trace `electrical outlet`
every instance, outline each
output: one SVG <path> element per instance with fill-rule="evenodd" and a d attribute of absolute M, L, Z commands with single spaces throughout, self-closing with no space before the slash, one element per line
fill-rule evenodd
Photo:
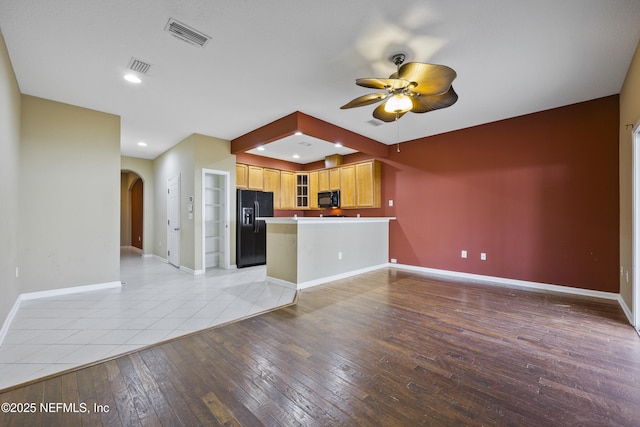
<path fill-rule="evenodd" d="M 484 261 L 485 259 L 486 261 L 487 257 L 486 253 L 481 253 L 480 255 L 480 259 Z"/>
<path fill-rule="evenodd" d="M 467 258 L 467 252 L 466 250 L 462 250 L 461 253 L 461 258 Z"/>
<path fill-rule="evenodd" d="M 388 202 L 388 206 L 391 207 L 394 205 L 394 201 L 390 199 Z"/>
<path fill-rule="evenodd" d="M 397 263 L 397 259 L 393 258 L 391 258 L 390 261 L 392 263 Z"/>

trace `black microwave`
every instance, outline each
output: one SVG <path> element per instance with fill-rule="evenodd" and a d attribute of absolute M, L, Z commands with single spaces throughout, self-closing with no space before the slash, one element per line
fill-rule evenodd
<path fill-rule="evenodd" d="M 331 191 L 327 192 L 318 192 L 318 207 L 323 208 L 340 208 L 340 191 Z"/>

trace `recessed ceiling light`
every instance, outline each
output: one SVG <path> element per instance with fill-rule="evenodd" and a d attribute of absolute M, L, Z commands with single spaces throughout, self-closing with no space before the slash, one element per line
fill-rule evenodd
<path fill-rule="evenodd" d="M 336 142 L 335 145 L 335 147 L 339 148 L 344 146 L 339 142 Z"/>
<path fill-rule="evenodd" d="M 141 141 L 137 143 L 138 146 L 145 147 L 147 146 L 147 143 L 146 143 L 142 141 Z"/>
<path fill-rule="evenodd" d="M 258 146 L 257 149 L 259 151 L 263 151 L 265 150 L 264 146 Z"/>
<path fill-rule="evenodd" d="M 297 154 L 295 154 L 294 153 L 293 158 L 297 159 L 301 157 Z"/>
<path fill-rule="evenodd" d="M 298 135 L 297 136 L 303 135 L 303 132 L 300 131 L 296 131 L 294 135 Z"/>
<path fill-rule="evenodd" d="M 139 83 L 142 81 L 137 75 L 129 73 L 124 75 L 124 79 L 128 81 L 129 82 L 138 84 Z"/>

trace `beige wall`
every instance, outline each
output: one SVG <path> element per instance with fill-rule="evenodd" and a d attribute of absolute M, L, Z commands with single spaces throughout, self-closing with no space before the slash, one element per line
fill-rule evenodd
<path fill-rule="evenodd" d="M 193 220 L 189 220 L 187 211 L 188 197 L 194 195 L 194 142 L 192 138 L 188 137 L 158 157 L 153 162 L 155 189 L 154 194 L 155 228 L 154 232 L 155 240 L 153 254 L 167 260 L 167 196 L 168 180 L 180 174 L 180 265 L 190 269 L 194 270 L 194 252 L 193 231 L 194 227 Z"/>
<path fill-rule="evenodd" d="M 154 202 L 154 180 L 153 161 L 151 160 L 125 156 L 121 156 L 121 170 L 127 172 L 133 172 L 142 178 L 143 182 L 143 254 L 152 254 L 154 243 Z M 127 234 L 129 237 L 129 244 L 131 244 L 130 237 L 130 227 Z"/>
<path fill-rule="evenodd" d="M 153 253 L 162 258 L 167 259 L 167 184 L 170 177 L 181 175 L 181 204 L 180 265 L 194 271 L 202 271 L 202 168 L 229 171 L 231 179 L 230 185 L 231 191 L 231 216 L 233 221 L 235 210 L 235 155 L 230 155 L 230 141 L 197 134 L 192 134 L 157 158 L 153 162 L 155 189 L 155 241 Z M 232 225 L 231 236 L 231 263 L 235 264 L 235 225 Z M 189 219 L 188 207 L 189 203 L 193 203 L 193 218 Z M 189 202 L 189 196 L 193 196 L 193 201 Z"/>
<path fill-rule="evenodd" d="M 236 156 L 230 153 L 230 141 L 198 134 L 194 134 L 195 150 L 195 174 L 194 179 L 196 196 L 194 200 L 194 229 L 195 237 L 194 242 L 195 246 L 194 250 L 196 271 L 203 269 L 202 258 L 202 226 L 203 222 L 202 213 L 202 169 L 208 169 L 215 170 L 229 173 L 230 204 L 229 215 L 230 264 L 234 266 L 236 255 L 235 245 L 236 241 L 235 235 L 236 187 L 235 167 L 236 161 Z"/>
<path fill-rule="evenodd" d="M 19 265 L 18 254 L 18 234 L 20 210 L 18 209 L 19 197 L 19 168 L 21 95 L 2 35 L 0 32 L 0 195 L 2 199 L 0 207 L 0 327 L 20 293 L 19 280 L 16 276 L 16 269 Z"/>
<path fill-rule="evenodd" d="M 120 239 L 119 216 L 120 192 L 120 118 L 113 115 L 34 97 L 22 95 L 22 108 L 20 175 L 20 220 L 19 235 L 21 287 L 22 292 L 31 292 L 83 285 L 114 282 L 119 280 L 119 253 Z"/>
<path fill-rule="evenodd" d="M 620 294 L 627 306 L 633 310 L 632 293 L 632 285 L 633 281 L 632 272 L 632 187 L 633 172 L 632 167 L 632 130 L 629 124 L 637 124 L 640 120 L 640 43 L 634 55 L 620 94 L 620 140 L 619 145 L 620 185 L 620 264 L 624 271 L 620 278 Z"/>

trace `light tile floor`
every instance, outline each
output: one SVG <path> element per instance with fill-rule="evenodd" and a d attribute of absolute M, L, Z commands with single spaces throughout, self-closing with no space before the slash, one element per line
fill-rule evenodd
<path fill-rule="evenodd" d="M 202 329 L 235 320 L 291 303 L 295 296 L 295 290 L 263 281 L 267 270 L 262 266 L 233 270 L 211 269 L 202 275 L 194 276 L 152 258 L 143 258 L 135 251 L 124 249 L 120 252 L 122 288 L 78 293 L 23 302 L 0 348 L 0 389 L 81 365 L 123 353 Z"/>

